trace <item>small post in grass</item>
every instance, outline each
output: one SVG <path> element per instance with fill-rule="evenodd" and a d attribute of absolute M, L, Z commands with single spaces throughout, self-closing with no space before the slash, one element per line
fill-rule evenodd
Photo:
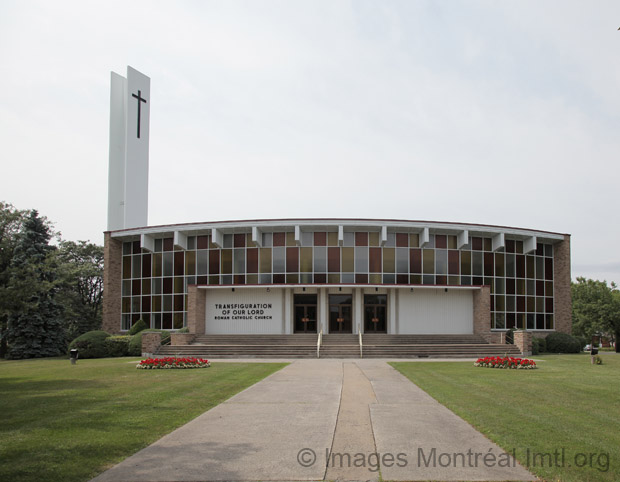
<path fill-rule="evenodd" d="M 74 365 L 75 365 L 78 358 L 78 349 L 71 349 L 70 352 L 70 356 L 71 364 Z"/>

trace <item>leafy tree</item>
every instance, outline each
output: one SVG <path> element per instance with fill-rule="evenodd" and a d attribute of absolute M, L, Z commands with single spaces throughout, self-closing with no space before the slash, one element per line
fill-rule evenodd
<path fill-rule="evenodd" d="M 620 294 L 614 281 L 609 287 L 606 281 L 591 280 L 579 276 L 576 283 L 572 283 L 573 333 L 590 339 L 594 333 L 601 332 L 609 335 L 616 340 L 616 352 L 620 349 L 617 342 L 620 337 Z"/>
<path fill-rule="evenodd" d="M 61 316 L 62 311 L 55 298 L 57 291 L 55 256 L 53 254 L 55 248 L 49 244 L 52 234 L 49 224 L 45 218 L 41 218 L 36 210 L 31 210 L 23 222 L 22 229 L 17 237 L 17 241 L 9 267 L 10 277 L 6 291 L 10 298 L 5 300 L 8 313 L 6 336 L 8 344 L 8 356 L 15 359 L 34 357 L 57 356 L 63 353 L 65 348 L 65 338 Z"/>
<path fill-rule="evenodd" d="M 6 335 L 8 316 L 9 311 L 8 306 L 10 299 L 7 289 L 10 278 L 9 268 L 17 242 L 18 235 L 25 217 L 25 212 L 16 209 L 10 204 L 0 201 L 0 357 L 4 357 L 7 350 L 7 344 Z"/>
<path fill-rule="evenodd" d="M 86 332 L 101 329 L 102 317 L 103 271 L 104 254 L 103 247 L 84 241 L 61 241 L 57 256 L 59 267 L 60 290 L 58 294 L 58 300 L 64 308 L 63 318 L 68 338 L 71 340 Z"/>

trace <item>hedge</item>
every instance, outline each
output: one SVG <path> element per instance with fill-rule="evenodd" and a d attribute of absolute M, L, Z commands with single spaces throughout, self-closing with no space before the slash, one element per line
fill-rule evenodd
<path fill-rule="evenodd" d="M 114 357 L 121 357 L 129 355 L 129 344 L 132 337 L 125 335 L 118 336 L 111 336 L 105 339 L 105 344 L 107 351 L 107 356 Z"/>
<path fill-rule="evenodd" d="M 103 331 L 91 331 L 81 335 L 72 341 L 69 346 L 69 349 L 78 349 L 78 358 L 102 358 L 108 356 L 108 350 L 105 341 L 111 335 Z"/>
<path fill-rule="evenodd" d="M 582 349 L 580 340 L 568 334 L 564 333 L 555 332 L 549 334 L 546 338 L 546 348 L 548 352 L 555 353 L 580 353 Z"/>
<path fill-rule="evenodd" d="M 145 322 L 141 319 L 139 319 L 130 329 L 128 333 L 130 335 L 134 335 L 148 328 L 148 327 Z"/>

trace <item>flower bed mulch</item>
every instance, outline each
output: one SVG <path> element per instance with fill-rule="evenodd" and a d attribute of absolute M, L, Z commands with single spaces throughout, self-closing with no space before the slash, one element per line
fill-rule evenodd
<path fill-rule="evenodd" d="M 488 357 L 480 358 L 474 363 L 474 367 L 502 368 L 507 369 L 536 369 L 537 365 L 533 360 L 525 358 L 503 357 Z"/>
<path fill-rule="evenodd" d="M 179 369 L 202 368 L 206 368 L 210 366 L 210 362 L 206 359 L 191 357 L 184 357 L 180 358 L 174 357 L 166 357 L 164 358 L 149 358 L 141 361 L 135 368 L 142 369 Z"/>

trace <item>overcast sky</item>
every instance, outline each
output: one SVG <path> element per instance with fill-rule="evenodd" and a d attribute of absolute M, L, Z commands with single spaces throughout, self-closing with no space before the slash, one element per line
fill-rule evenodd
<path fill-rule="evenodd" d="M 283 217 L 356 217 L 465 222 L 539 229 L 572 234 L 572 275 L 620 281 L 620 30 L 620 2 L 615 1 L 245 1 L 1 1 L 0 6 L 0 199 L 23 209 L 35 208 L 52 220 L 65 239 L 88 239 L 101 244 L 106 227 L 110 70 L 125 75 L 128 64 L 151 77 L 151 122 L 149 224 Z"/>

